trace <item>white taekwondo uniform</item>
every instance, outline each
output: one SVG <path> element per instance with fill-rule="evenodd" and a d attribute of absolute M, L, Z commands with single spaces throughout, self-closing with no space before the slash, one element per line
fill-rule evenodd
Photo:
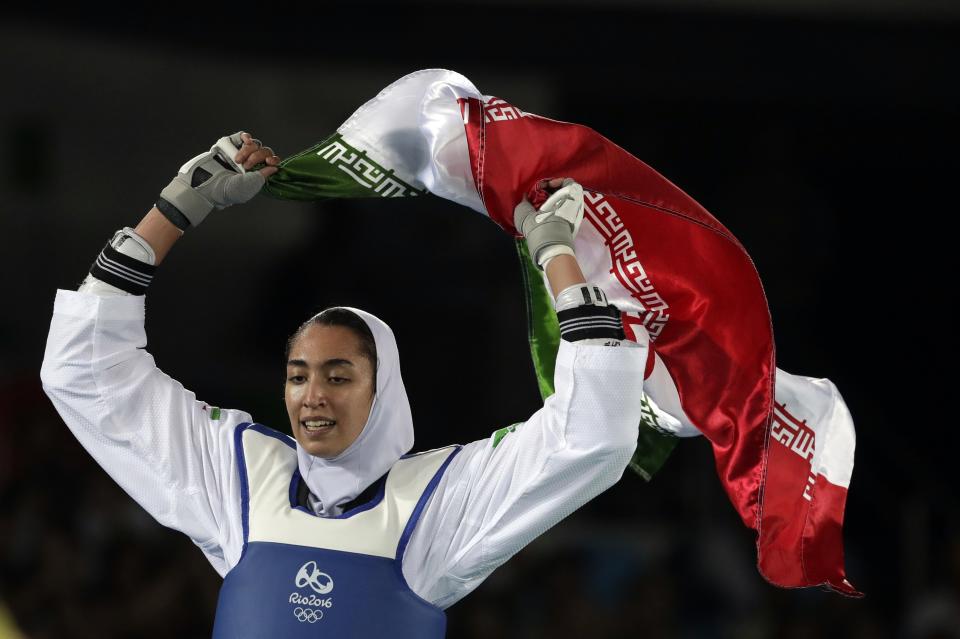
<path fill-rule="evenodd" d="M 561 340 L 556 363 L 555 392 L 536 413 L 510 432 L 466 444 L 453 457 L 425 505 L 402 558 L 402 574 L 413 593 L 443 610 L 471 592 L 494 570 L 539 535 L 620 479 L 637 444 L 647 343 L 629 348 Z M 144 508 L 162 524 L 187 534 L 222 577 L 237 565 L 244 548 L 241 489 L 234 435 L 237 427 L 254 421 L 248 413 L 235 409 L 215 410 L 158 368 L 146 348 L 145 295 L 104 295 L 68 290 L 58 290 L 41 373 L 43 387 L 71 431 L 99 464 Z"/>

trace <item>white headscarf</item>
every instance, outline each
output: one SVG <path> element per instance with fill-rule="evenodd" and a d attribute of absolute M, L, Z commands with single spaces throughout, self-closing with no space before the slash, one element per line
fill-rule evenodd
<path fill-rule="evenodd" d="M 387 324 L 372 314 L 352 307 L 342 307 L 360 316 L 371 330 L 375 341 L 377 353 L 376 391 L 369 416 L 362 431 L 355 441 L 336 457 L 326 459 L 309 454 L 297 443 L 298 469 L 312 495 L 311 504 L 320 516 L 335 516 L 340 514 L 339 504 L 352 500 L 389 470 L 397 460 L 414 446 L 414 435 L 411 411 L 400 371 L 398 350 L 394 334 Z"/>

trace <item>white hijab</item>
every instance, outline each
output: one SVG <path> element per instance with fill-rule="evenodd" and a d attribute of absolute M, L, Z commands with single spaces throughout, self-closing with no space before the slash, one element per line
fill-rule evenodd
<path fill-rule="evenodd" d="M 411 411 L 400 371 L 398 350 L 394 334 L 387 324 L 372 314 L 355 308 L 343 307 L 361 317 L 370 329 L 375 339 L 378 362 L 376 377 L 376 391 L 369 416 L 362 431 L 355 441 L 336 457 L 326 459 L 309 454 L 297 443 L 298 468 L 311 494 L 310 504 L 320 516 L 335 516 L 340 514 L 339 504 L 352 500 L 366 488 L 386 473 L 415 444 Z"/>

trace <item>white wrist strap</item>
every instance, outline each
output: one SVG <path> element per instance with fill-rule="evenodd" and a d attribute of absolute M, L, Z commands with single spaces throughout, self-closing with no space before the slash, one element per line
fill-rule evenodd
<path fill-rule="evenodd" d="M 156 265 L 156 256 L 154 250 L 147 241 L 132 228 L 127 226 L 116 233 L 111 241 L 111 245 L 119 252 L 151 265 Z"/>
<path fill-rule="evenodd" d="M 602 289 L 598 286 L 587 283 L 580 283 L 568 287 L 564 289 L 556 296 L 555 307 L 558 312 L 579 306 L 586 305 L 593 305 L 603 307 L 608 306 L 607 298 Z"/>

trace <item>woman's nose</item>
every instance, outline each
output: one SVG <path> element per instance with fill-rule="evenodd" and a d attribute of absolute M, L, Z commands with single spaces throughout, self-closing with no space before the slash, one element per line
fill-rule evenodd
<path fill-rule="evenodd" d="M 305 396 L 305 404 L 309 406 L 321 406 L 326 405 L 327 400 L 326 399 L 325 390 L 322 384 L 316 381 L 311 381 L 308 386 L 306 395 Z"/>

